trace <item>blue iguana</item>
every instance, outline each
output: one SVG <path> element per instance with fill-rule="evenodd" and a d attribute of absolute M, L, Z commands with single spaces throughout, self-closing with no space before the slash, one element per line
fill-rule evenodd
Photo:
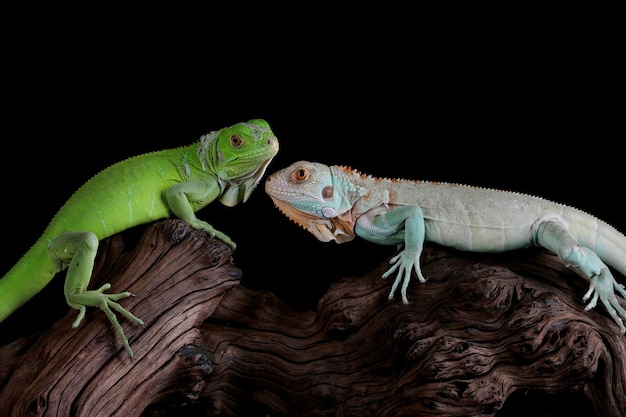
<path fill-rule="evenodd" d="M 118 333 L 129 356 L 134 356 L 122 328 L 112 309 L 139 325 L 144 323 L 115 301 L 134 295 L 128 292 L 108 295 L 109 283 L 95 290 L 87 290 L 99 241 L 131 227 L 175 216 L 223 241 L 234 249 L 236 244 L 225 234 L 215 229 L 208 223 L 197 218 L 195 213 L 216 199 L 229 207 L 248 200 L 279 148 L 278 141 L 267 122 L 261 119 L 254 119 L 203 135 L 197 142 L 186 146 L 143 154 L 122 161 L 99 172 L 78 189 L 59 210 L 38 240 L 6 274 L 0 281 L 0 323 L 45 287 L 57 273 L 67 268 L 64 290 L 67 303 L 80 312 L 72 327 L 77 327 L 85 316 L 87 307 L 98 307 L 104 311 Z"/>
<path fill-rule="evenodd" d="M 265 190 L 280 211 L 322 241 L 347 242 L 358 236 L 374 243 L 388 245 L 404 245 L 404 249 L 390 259 L 391 266 L 382 276 L 386 278 L 397 272 L 388 298 L 392 298 L 399 287 L 403 303 L 408 303 L 407 290 L 413 270 L 421 283 L 426 280 L 420 269 L 420 257 L 425 240 L 465 251 L 486 252 L 502 252 L 536 245 L 552 251 L 591 283 L 583 299 L 587 303 L 585 310 L 591 310 L 600 300 L 621 331 L 625 332 L 626 311 L 619 302 L 616 293 L 626 298 L 626 288 L 615 280 L 607 264 L 626 276 L 626 236 L 608 224 L 578 209 L 534 196 L 518 193 L 451 183 L 376 178 L 344 166 L 329 166 L 315 162 L 299 161 L 268 176 L 265 182 Z"/>

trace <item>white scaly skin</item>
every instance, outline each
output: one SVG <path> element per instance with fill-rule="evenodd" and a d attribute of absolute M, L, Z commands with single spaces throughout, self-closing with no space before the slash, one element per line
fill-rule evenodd
<path fill-rule="evenodd" d="M 500 252 L 523 248 L 534 245 L 543 247 L 555 253 L 591 283 L 582 300 L 588 302 L 585 311 L 593 309 L 599 300 L 620 328 L 625 333 L 626 310 L 620 305 L 616 292 L 626 298 L 626 289 L 616 281 L 607 264 L 626 277 L 626 236 L 610 225 L 581 210 L 531 195 L 457 184 L 375 178 L 343 166 L 329 166 L 314 162 L 300 161 L 269 176 L 265 183 L 265 191 L 284 214 L 310 232 L 321 241 L 347 242 L 358 236 L 374 243 L 389 245 L 404 245 L 404 249 L 391 259 L 392 266 L 383 275 L 383 279 L 398 272 L 389 296 L 391 300 L 399 286 L 403 302 L 409 303 L 406 293 L 413 270 L 421 283 L 426 281 L 419 266 L 424 240 L 461 250 L 479 252 Z"/>

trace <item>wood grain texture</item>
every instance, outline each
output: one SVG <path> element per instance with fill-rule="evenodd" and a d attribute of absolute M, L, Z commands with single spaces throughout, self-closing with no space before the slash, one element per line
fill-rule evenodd
<path fill-rule="evenodd" d="M 481 416 L 485 417 L 548 416 L 623 417 L 626 407 L 626 339 L 601 307 L 586 313 L 581 300 L 587 285 L 554 256 L 536 248 L 497 255 L 465 253 L 427 244 L 422 261 L 427 283 L 412 282 L 409 288 L 410 305 L 386 298 L 392 282 L 381 278 L 388 260 L 364 276 L 343 277 L 330 287 L 314 311 L 292 308 L 269 291 L 255 291 L 238 284 L 241 272 L 233 263 L 228 247 L 174 219 L 150 225 L 136 245 L 128 248 L 122 235 L 103 241 L 93 287 L 110 279 L 114 290 L 129 290 L 138 296 L 121 302 L 147 323 L 143 329 L 121 320 L 136 356 L 130 361 L 101 311 L 90 311 L 79 329 L 71 331 L 75 310 L 40 335 L 19 339 L 0 348 L 0 415 L 7 416 L 255 416 Z M 268 258 L 268 272 L 280 263 Z"/>
<path fill-rule="evenodd" d="M 73 310 L 40 337 L 17 341 L 2 349 L 2 390 L 0 394 L 0 416 L 138 416 L 149 403 L 177 388 L 170 385 L 194 378 L 187 374 L 186 358 L 189 347 L 201 346 L 201 334 L 196 326 L 216 308 L 225 292 L 239 282 L 240 271 L 231 264 L 231 250 L 219 241 L 209 239 L 206 233 L 194 230 L 181 221 L 164 221 L 150 227 L 133 250 L 126 252 L 120 236 L 103 241 L 92 287 L 97 287 L 110 279 L 112 290 L 129 291 L 137 296 L 120 301 L 122 305 L 144 320 L 146 326 L 138 327 L 120 317 L 120 321 L 135 353 L 133 359 L 128 358 L 118 338 L 102 311 L 91 309 L 77 330 L 70 329 L 77 312 Z"/>
<path fill-rule="evenodd" d="M 580 297 L 586 289 L 583 281 L 570 271 L 554 256 L 537 250 L 523 251 L 502 256 L 467 254 L 430 245 L 424 255 L 424 272 L 429 279 L 425 284 L 412 283 L 410 295 L 411 305 L 386 300 L 391 282 L 379 278 L 388 267 L 386 263 L 366 277 L 347 278 L 332 286 L 314 313 L 295 313 L 270 295 L 237 290 L 229 292 L 205 325 L 205 342 L 216 355 L 216 367 L 210 381 L 217 390 L 209 390 L 206 399 L 225 416 L 228 409 L 266 409 L 269 416 L 278 409 L 283 416 L 495 416 L 512 393 L 542 392 L 548 399 L 575 393 L 589 401 L 580 402 L 590 406 L 579 415 L 589 416 L 590 410 L 600 416 L 621 417 L 626 407 L 626 353 L 624 339 L 608 315 L 598 312 L 583 313 Z M 547 409 L 558 410 L 564 406 L 558 404 L 538 405 L 535 410 Z"/>

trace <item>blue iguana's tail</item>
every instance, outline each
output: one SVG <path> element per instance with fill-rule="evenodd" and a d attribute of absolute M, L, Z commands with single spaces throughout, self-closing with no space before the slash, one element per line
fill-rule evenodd
<path fill-rule="evenodd" d="M 4 320 L 39 292 L 51 281 L 55 274 L 62 269 L 58 261 L 54 261 L 48 250 L 46 242 L 40 240 L 27 251 L 22 257 L 7 273 L 0 281 L 0 323 Z"/>

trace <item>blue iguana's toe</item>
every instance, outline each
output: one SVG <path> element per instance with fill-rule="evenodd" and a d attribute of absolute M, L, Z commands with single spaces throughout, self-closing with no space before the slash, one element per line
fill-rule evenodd
<path fill-rule="evenodd" d="M 616 292 L 622 295 L 626 294 L 626 291 L 621 284 L 618 283 L 607 269 L 603 269 L 600 273 L 591 277 L 588 291 L 583 297 L 583 301 L 586 302 L 589 300 L 584 310 L 589 311 L 596 307 L 598 301 L 600 301 L 613 320 L 616 322 L 622 333 L 626 333 L 626 328 L 623 321 L 626 320 L 626 311 L 619 302 L 615 293 Z"/>

